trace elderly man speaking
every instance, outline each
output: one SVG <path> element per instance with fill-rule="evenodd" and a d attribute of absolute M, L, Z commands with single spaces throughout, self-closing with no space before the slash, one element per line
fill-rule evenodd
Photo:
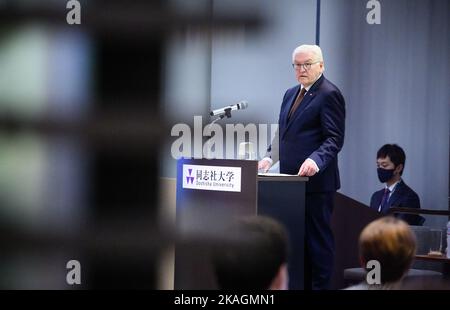
<path fill-rule="evenodd" d="M 306 185 L 306 195 L 305 200 L 306 214 L 305 233 L 306 237 L 305 256 L 305 288 L 320 289 L 328 289 L 333 268 L 334 252 L 334 240 L 330 225 L 330 220 L 333 209 L 334 194 L 340 187 L 340 181 L 338 167 L 338 153 L 343 146 L 345 126 L 345 101 L 339 89 L 324 77 L 324 62 L 321 49 L 316 45 L 301 45 L 294 50 L 292 64 L 296 78 L 299 84 L 287 90 L 283 98 L 279 118 L 279 128 L 265 157 L 259 163 L 258 168 L 267 171 L 275 162 L 280 161 L 280 173 L 294 174 L 310 177 Z"/>

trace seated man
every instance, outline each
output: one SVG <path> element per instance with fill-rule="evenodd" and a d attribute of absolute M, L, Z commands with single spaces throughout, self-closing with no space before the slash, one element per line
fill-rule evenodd
<path fill-rule="evenodd" d="M 387 214 L 390 207 L 395 207 L 420 208 L 420 203 L 419 196 L 402 180 L 401 176 L 404 170 L 406 157 L 402 148 L 395 144 L 386 144 L 379 149 L 377 153 L 377 171 L 380 182 L 385 183 L 385 188 L 373 193 L 370 203 L 371 208 L 383 214 Z M 424 218 L 418 215 L 402 213 L 394 215 L 412 225 L 422 225 L 424 221 Z"/>
<path fill-rule="evenodd" d="M 213 268 L 215 272 L 217 283 L 220 289 L 256 289 L 263 290 L 267 289 L 274 290 L 287 289 L 288 285 L 287 257 L 288 245 L 287 234 L 283 226 L 279 223 L 271 218 L 261 216 L 245 217 L 237 221 L 230 229 L 230 235 L 226 242 L 217 244 L 213 252 L 212 261 Z"/>
<path fill-rule="evenodd" d="M 410 228 L 404 221 L 389 216 L 378 219 L 372 222 L 364 228 L 360 235 L 359 242 L 359 254 L 361 263 L 363 268 L 367 268 L 367 263 L 371 261 L 377 261 L 379 264 L 379 284 L 370 284 L 365 281 L 357 285 L 346 288 L 350 290 L 391 289 L 401 289 L 401 279 L 406 275 L 411 265 L 415 255 L 416 247 L 416 242 L 414 234 Z"/>

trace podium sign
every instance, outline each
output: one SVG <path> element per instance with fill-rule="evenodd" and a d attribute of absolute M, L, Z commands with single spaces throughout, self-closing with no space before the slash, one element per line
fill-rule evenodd
<path fill-rule="evenodd" d="M 183 164 L 182 169 L 182 185 L 183 189 L 209 190 L 216 191 L 220 191 L 241 192 L 241 185 L 242 181 L 241 172 L 242 168 L 240 167 L 219 166 Z"/>

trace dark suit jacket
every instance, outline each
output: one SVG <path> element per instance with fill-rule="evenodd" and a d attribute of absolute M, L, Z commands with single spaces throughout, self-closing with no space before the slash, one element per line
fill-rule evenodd
<path fill-rule="evenodd" d="M 321 192 L 336 191 L 340 186 L 340 181 L 338 167 L 338 153 L 343 146 L 345 125 L 345 101 L 339 89 L 322 75 L 311 87 L 303 99 L 300 105 L 288 121 L 288 113 L 300 90 L 300 84 L 287 90 L 284 96 L 279 117 L 279 147 L 280 173 L 297 174 L 302 163 L 308 158 L 313 159 L 320 169 L 319 173 L 311 177 L 306 186 L 306 192 Z"/>
<path fill-rule="evenodd" d="M 420 200 L 418 195 L 408 186 L 407 186 L 402 179 L 397 185 L 394 191 L 388 201 L 388 208 L 395 207 L 420 208 Z M 423 225 L 423 219 L 421 216 L 410 214 L 396 214 L 395 216 L 404 220 L 411 225 Z M 378 211 L 384 192 L 384 188 L 372 194 L 370 204 L 370 208 Z M 383 214 L 387 214 L 389 210 L 386 208 L 385 210 L 381 210 Z"/>

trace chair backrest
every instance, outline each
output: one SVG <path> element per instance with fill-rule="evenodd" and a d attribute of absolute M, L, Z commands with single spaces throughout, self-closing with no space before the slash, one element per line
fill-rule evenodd
<path fill-rule="evenodd" d="M 418 221 L 417 226 L 423 226 L 424 223 L 426 219 L 425 218 L 425 217 L 418 215 Z"/>
<path fill-rule="evenodd" d="M 393 212 L 394 216 L 403 220 L 412 226 L 422 226 L 424 223 L 426 219 L 422 216 L 417 214 L 413 214 L 397 213 Z"/>

